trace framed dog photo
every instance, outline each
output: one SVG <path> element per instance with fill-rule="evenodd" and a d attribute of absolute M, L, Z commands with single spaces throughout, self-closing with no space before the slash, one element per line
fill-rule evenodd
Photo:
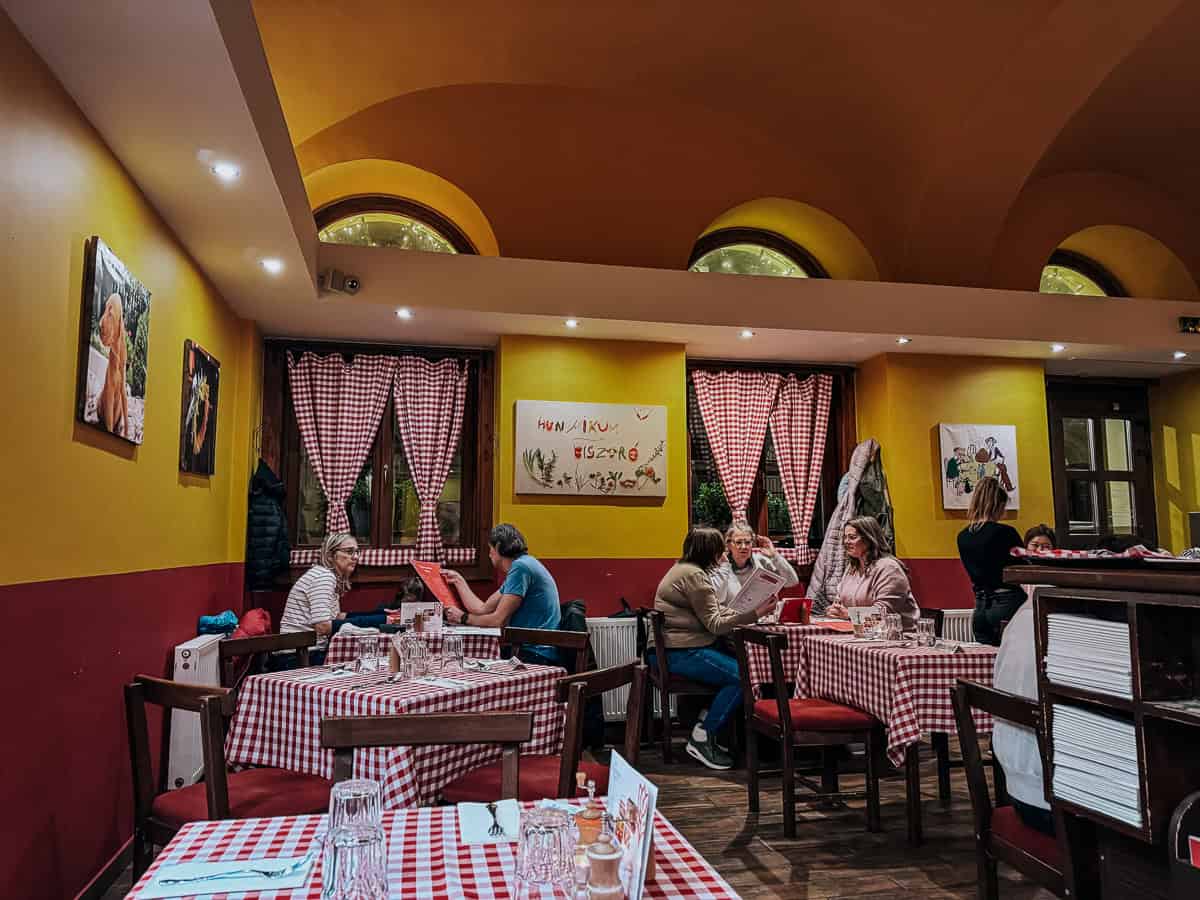
<path fill-rule="evenodd" d="M 77 393 L 77 418 L 84 423 L 98 427 L 135 444 L 142 444 L 144 431 L 151 293 L 99 237 L 92 237 L 88 243 L 85 258 L 80 357 Z"/>
<path fill-rule="evenodd" d="M 212 355 L 190 340 L 185 340 L 184 347 L 180 439 L 180 471 L 211 476 L 215 470 L 215 448 L 220 364 Z"/>

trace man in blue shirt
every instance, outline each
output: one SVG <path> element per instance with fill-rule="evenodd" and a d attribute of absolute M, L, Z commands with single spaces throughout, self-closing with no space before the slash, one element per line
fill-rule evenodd
<path fill-rule="evenodd" d="M 461 575 L 453 570 L 443 570 L 444 578 L 456 591 L 466 610 L 449 609 L 446 614 L 448 622 L 490 627 L 514 627 L 555 630 L 559 628 L 561 617 L 558 589 L 553 577 L 541 562 L 529 554 L 525 538 L 511 523 L 494 526 L 489 536 L 489 553 L 492 563 L 505 576 L 501 587 L 485 601 L 478 598 Z M 525 648 L 557 664 L 557 655 L 551 647 L 532 647 Z"/>

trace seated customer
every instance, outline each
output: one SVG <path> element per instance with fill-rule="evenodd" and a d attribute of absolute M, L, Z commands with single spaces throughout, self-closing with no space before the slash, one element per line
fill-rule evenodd
<path fill-rule="evenodd" d="M 742 523 L 731 526 L 726 533 L 727 560 L 719 567 L 717 576 L 723 586 L 722 600 L 724 604 L 731 603 L 756 569 L 764 569 L 781 576 L 784 581 L 784 587 L 790 587 L 799 583 L 799 578 L 789 562 L 779 554 L 770 539 L 764 536 L 757 536 L 748 524 Z M 762 552 L 755 552 L 756 548 Z"/>
<path fill-rule="evenodd" d="M 1037 552 L 1049 551 L 1057 549 L 1056 535 L 1053 529 L 1043 523 L 1027 529 L 1023 540 L 1026 551 Z"/>
<path fill-rule="evenodd" d="M 685 539 L 681 558 L 664 576 L 656 591 L 655 609 L 663 614 L 665 648 L 648 647 L 647 662 L 653 665 L 655 652 L 666 650 L 670 672 L 690 680 L 715 686 L 719 690 L 703 721 L 696 723 L 687 744 L 687 752 L 709 768 L 723 770 L 731 768 L 734 761 L 715 742 L 715 733 L 728 722 L 742 702 L 738 665 L 734 657 L 714 647 L 718 638 L 738 626 L 751 624 L 776 605 L 773 598 L 755 608 L 738 614 L 721 604 L 714 578 L 725 555 L 724 537 L 713 528 L 693 528 Z"/>
<path fill-rule="evenodd" d="M 1042 760 L 1035 731 L 997 718 L 994 723 L 992 748 L 1005 773 L 1007 790 L 1017 814 L 1026 825 L 1048 834 L 1054 835 L 1054 825 L 1049 806 L 1045 799 Z M 1036 700 L 1038 696 L 1034 625 L 1034 603 L 1028 599 L 1017 611 L 1004 630 L 994 669 L 994 688 Z"/>
<path fill-rule="evenodd" d="M 561 617 L 558 589 L 553 577 L 542 563 L 530 554 L 523 535 L 511 523 L 494 526 L 489 536 L 489 552 L 492 563 L 504 577 L 501 587 L 485 601 L 478 598 L 461 574 L 451 570 L 442 570 L 446 581 L 456 591 L 466 610 L 450 609 L 446 611 L 447 621 L 453 624 L 467 624 L 486 627 L 512 627 L 555 630 L 560 627 Z M 558 654 L 553 646 L 521 646 L 518 656 L 525 661 L 539 664 L 560 665 Z"/>
<path fill-rule="evenodd" d="M 349 580 L 357 565 L 359 550 L 356 539 L 348 533 L 334 533 L 326 537 L 322 544 L 318 562 L 296 581 L 289 593 L 280 623 L 280 633 L 290 633 L 309 630 L 317 632 L 318 639 L 315 649 L 309 652 L 312 665 L 322 665 L 334 623 L 345 618 L 340 608 L 340 599 L 350 588 Z"/>
<path fill-rule="evenodd" d="M 896 613 L 901 616 L 903 630 L 914 630 L 919 613 L 917 602 L 913 596 L 905 567 L 890 551 L 882 528 L 874 517 L 865 516 L 852 519 L 844 526 L 843 541 L 846 558 L 846 569 L 839 585 L 837 600 L 826 612 L 830 617 L 849 618 L 847 609 L 851 607 L 875 607 L 879 614 Z"/>

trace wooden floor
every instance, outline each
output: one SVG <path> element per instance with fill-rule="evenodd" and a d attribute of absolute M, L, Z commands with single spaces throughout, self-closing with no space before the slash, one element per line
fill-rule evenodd
<path fill-rule="evenodd" d="M 644 752 L 638 767 L 660 786 L 659 808 L 744 898 L 866 898 L 870 900 L 930 898 L 975 898 L 975 868 L 969 803 L 961 770 L 953 774 L 954 797 L 949 810 L 940 807 L 931 759 L 923 755 L 925 845 L 914 850 L 907 846 L 903 779 L 891 777 L 882 784 L 882 834 L 869 834 L 865 829 L 861 800 L 838 810 L 799 806 L 796 840 L 784 840 L 782 826 L 782 798 L 778 778 L 763 779 L 760 814 L 751 817 L 747 810 L 744 772 L 714 773 L 685 756 L 680 743 L 673 766 L 665 766 L 657 749 Z M 1048 900 L 1053 896 L 1034 887 L 1008 867 L 1000 866 L 1002 900 Z M 119 900 L 129 889 L 129 871 L 105 895 L 105 900 Z M 842 789 L 862 788 L 861 776 L 843 776 Z"/>

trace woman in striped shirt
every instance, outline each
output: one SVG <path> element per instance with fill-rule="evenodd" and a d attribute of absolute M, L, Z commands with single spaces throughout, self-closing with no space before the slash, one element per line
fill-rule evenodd
<path fill-rule="evenodd" d="M 350 589 L 349 580 L 357 565 L 359 549 L 353 534 L 337 533 L 327 536 L 322 544 L 319 561 L 298 579 L 290 591 L 280 623 L 280 633 L 287 633 L 311 630 L 318 634 L 318 643 L 310 655 L 312 665 L 322 665 L 335 620 L 346 618 L 340 607 L 340 597 Z"/>

